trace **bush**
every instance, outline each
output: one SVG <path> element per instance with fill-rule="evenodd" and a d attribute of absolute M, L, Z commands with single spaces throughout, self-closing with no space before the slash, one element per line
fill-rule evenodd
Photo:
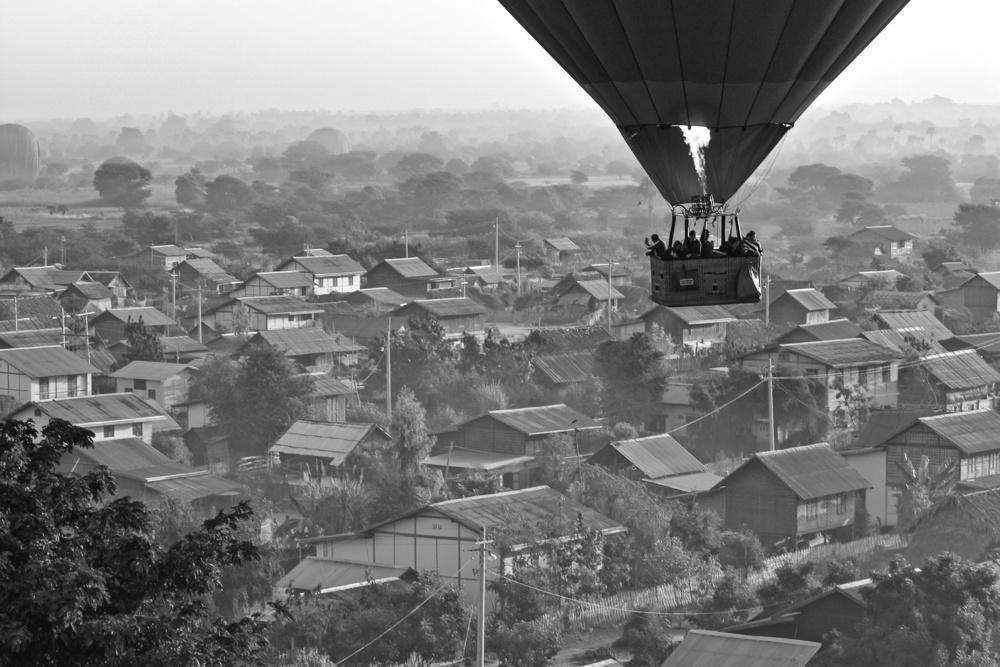
<path fill-rule="evenodd" d="M 723 533 L 718 555 L 720 564 L 726 567 L 753 569 L 759 568 L 765 560 L 765 552 L 756 535 L 747 531 L 738 533 L 732 532 Z"/>
<path fill-rule="evenodd" d="M 848 583 L 860 580 L 862 578 L 860 569 L 853 560 L 840 561 L 835 559 L 826 560 L 826 567 L 827 573 L 822 582 L 823 587 Z"/>
<path fill-rule="evenodd" d="M 501 624 L 496 625 L 492 634 L 491 650 L 500 661 L 500 667 L 545 667 L 561 648 L 561 632 L 558 622 L 550 618 L 540 618 L 533 621 L 518 622 L 511 627 Z"/>
<path fill-rule="evenodd" d="M 639 613 L 633 613 L 624 626 L 621 637 L 614 642 L 614 648 L 621 648 L 632 654 L 632 659 L 628 664 L 632 667 L 657 667 L 662 664 L 673 651 L 676 645 L 667 639 L 668 628 L 659 620 L 647 614 Z"/>

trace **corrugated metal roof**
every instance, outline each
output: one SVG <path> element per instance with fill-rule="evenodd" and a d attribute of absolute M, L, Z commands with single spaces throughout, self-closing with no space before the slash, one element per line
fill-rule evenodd
<path fill-rule="evenodd" d="M 580 251 L 580 248 L 572 240 L 567 237 L 559 237 L 557 238 L 552 238 L 544 239 L 544 243 L 553 249 L 563 252 L 571 252 Z"/>
<path fill-rule="evenodd" d="M 642 479 L 643 482 L 683 493 L 700 493 L 709 491 L 716 487 L 725 478 L 715 473 L 705 471 L 673 476 L 668 476 L 656 479 Z"/>
<path fill-rule="evenodd" d="M 664 662 L 662 667 L 804 667 L 821 648 L 820 643 L 797 640 L 752 636 L 702 630 L 690 630 L 684 639 Z"/>
<path fill-rule="evenodd" d="M 186 266 L 193 270 L 206 280 L 221 284 L 230 284 L 239 283 L 243 282 L 229 274 L 216 264 L 212 259 L 206 258 L 195 258 L 193 259 L 188 259 L 178 265 L 174 270 L 179 271 L 181 266 Z"/>
<path fill-rule="evenodd" d="M 884 363 L 905 358 L 902 353 L 871 342 L 862 338 L 840 340 L 781 344 L 780 349 L 802 355 L 816 360 L 824 364 L 835 368 L 874 363 Z"/>
<path fill-rule="evenodd" d="M 109 377 L 147 380 L 152 381 L 162 381 L 172 377 L 191 367 L 185 364 L 145 361 L 133 361 L 113 373 Z"/>
<path fill-rule="evenodd" d="M 464 273 L 478 276 L 485 282 L 489 284 L 498 284 L 504 282 L 503 277 L 495 267 L 486 265 L 488 266 L 471 266 L 466 268 Z"/>
<path fill-rule="evenodd" d="M 380 583 L 387 580 L 415 577 L 417 573 L 408 567 L 352 562 L 312 556 L 307 556 L 279 580 L 277 587 L 283 590 L 291 588 L 298 591 L 328 593 L 349 588 L 368 585 L 369 580 Z"/>
<path fill-rule="evenodd" d="M 870 448 L 877 447 L 898 433 L 909 427 L 921 417 L 931 416 L 937 411 L 929 409 L 925 410 L 875 410 L 870 413 L 868 420 L 858 434 L 856 445 L 860 448 Z"/>
<path fill-rule="evenodd" d="M 608 263 L 595 263 L 597 264 L 592 264 L 581 270 L 581 272 L 595 272 L 607 278 L 608 274 Z M 622 264 L 614 263 L 612 266 L 612 278 L 617 277 L 627 277 L 629 274 Z"/>
<path fill-rule="evenodd" d="M 141 250 L 136 254 L 141 255 L 146 252 L 151 251 L 154 253 L 164 256 L 185 256 L 188 254 L 186 250 L 173 244 L 167 245 L 151 245 L 148 250 Z"/>
<path fill-rule="evenodd" d="M 126 323 L 131 317 L 131 321 L 137 321 L 141 318 L 144 324 L 148 326 L 168 326 L 177 324 L 165 314 L 153 307 L 128 307 L 126 308 L 113 308 L 105 311 L 91 320 L 92 323 L 105 318 L 113 318 Z"/>
<path fill-rule="evenodd" d="M 883 281 L 891 285 L 895 285 L 897 279 L 904 276 L 901 271 L 891 270 L 866 271 L 862 271 L 841 280 L 836 284 L 847 287 L 858 287 L 871 284 L 876 282 Z"/>
<path fill-rule="evenodd" d="M 555 354 L 535 356 L 532 361 L 537 370 L 543 374 L 551 382 L 555 384 L 564 384 L 587 381 L 593 376 L 594 356 L 592 351 L 578 351 Z"/>
<path fill-rule="evenodd" d="M 572 431 L 575 429 L 582 430 L 602 427 L 600 423 L 564 404 L 489 411 L 487 415 L 508 426 L 529 436 Z"/>
<path fill-rule="evenodd" d="M 310 304 L 295 296 L 283 295 L 274 296 L 242 297 L 235 299 L 252 309 L 264 314 L 297 314 L 322 313 L 323 309 L 316 304 Z"/>
<path fill-rule="evenodd" d="M 661 403 L 669 405 L 692 405 L 692 400 L 690 396 L 690 391 L 693 385 L 674 382 L 668 382 L 661 396 Z"/>
<path fill-rule="evenodd" d="M 952 332 L 930 312 L 922 310 L 885 310 L 874 313 L 875 319 L 882 324 L 881 328 L 894 329 L 904 333 L 922 330 L 935 340 L 940 340 L 953 337 Z"/>
<path fill-rule="evenodd" d="M 171 420 L 158 406 L 131 393 L 101 394 L 85 397 L 63 398 L 41 401 L 34 401 L 28 404 L 38 409 L 51 418 L 59 418 L 78 426 L 84 426 L 106 424 L 113 422 Z"/>
<path fill-rule="evenodd" d="M 382 262 L 391 268 L 401 276 L 405 278 L 416 279 L 424 278 L 441 277 L 439 273 L 419 258 L 407 258 L 386 259 Z"/>
<path fill-rule="evenodd" d="M 891 329 L 865 331 L 861 333 L 862 337 L 876 344 L 904 353 L 904 348 L 908 345 L 907 337 L 919 341 L 928 346 L 928 351 L 933 353 L 946 351 L 944 347 L 929 334 L 922 329 L 904 332 Z"/>
<path fill-rule="evenodd" d="M 119 280 L 125 285 L 130 287 L 130 285 L 118 271 L 95 271 L 91 270 L 86 273 L 97 282 L 109 287 L 112 282 L 117 278 Z"/>
<path fill-rule="evenodd" d="M 340 465 L 349 453 L 374 431 L 389 439 L 388 434 L 375 424 L 350 424 L 299 420 L 292 423 L 272 447 L 270 451 L 291 455 L 316 457 L 329 459 L 331 465 Z"/>
<path fill-rule="evenodd" d="M 688 324 L 708 324 L 732 321 L 738 320 L 730 312 L 721 306 L 708 305 L 706 306 L 663 307 L 682 321 Z M 647 311 L 647 314 L 652 311 Z"/>
<path fill-rule="evenodd" d="M 489 471 L 512 467 L 518 467 L 534 460 L 534 456 L 522 456 L 507 454 L 469 450 L 454 450 L 431 455 L 425 458 L 422 463 L 426 465 L 457 470 L 476 467 Z"/>
<path fill-rule="evenodd" d="M 776 475 L 802 500 L 809 500 L 830 495 L 867 489 L 871 484 L 841 456 L 825 443 L 811 445 L 755 454 L 755 458 Z M 734 475 L 741 468 L 749 463 L 748 461 L 730 475 Z"/>
<path fill-rule="evenodd" d="M 654 479 L 674 475 L 678 475 L 695 472 L 703 472 L 707 469 L 689 452 L 684 447 L 668 434 L 659 434 L 651 436 L 613 442 L 606 445 L 619 453 L 637 468 L 645 477 Z M 598 450 L 595 457 L 601 452 Z"/>
<path fill-rule="evenodd" d="M 13 276 L 20 276 L 24 282 L 35 287 L 52 288 L 67 286 L 90 277 L 86 272 L 78 270 L 62 270 L 52 265 L 37 267 L 16 267 L 7 272 L 1 279 L 8 280 Z"/>
<path fill-rule="evenodd" d="M 563 292 L 562 297 L 572 292 L 581 290 L 598 300 L 608 301 L 609 295 L 609 286 L 605 280 L 586 280 L 578 281 Z M 614 286 L 610 286 L 610 298 L 613 300 L 623 299 L 624 297 Z"/>
<path fill-rule="evenodd" d="M 165 356 L 188 353 L 206 352 L 210 349 L 207 346 L 188 336 L 170 336 L 166 337 L 161 337 L 160 341 L 163 347 Z"/>
<path fill-rule="evenodd" d="M 197 258 L 204 258 L 213 259 L 217 257 L 215 253 L 200 247 L 189 247 L 184 249 L 187 255 Z"/>
<path fill-rule="evenodd" d="M 57 345 L 61 346 L 63 338 L 63 330 L 58 328 L 53 329 L 33 329 L 25 331 L 20 331 L 0 332 L 0 347 L 19 348 L 49 346 Z"/>
<path fill-rule="evenodd" d="M 992 355 L 1000 354 L 1000 333 L 987 333 L 983 334 L 972 334 L 955 336 L 954 338 L 983 354 Z M 5 340 L 6 334 L 0 335 L 0 340 Z"/>
<path fill-rule="evenodd" d="M 916 237 L 909 233 L 890 225 L 882 225 L 878 226 L 871 226 L 865 227 L 851 234 L 850 237 L 869 232 L 891 241 L 903 241 L 916 239 Z"/>
<path fill-rule="evenodd" d="M 294 329 L 260 331 L 248 340 L 247 345 L 258 344 L 262 341 L 269 343 L 286 354 L 292 356 L 345 352 L 344 347 L 338 343 L 336 339 L 319 327 L 305 327 Z"/>
<path fill-rule="evenodd" d="M 949 352 L 923 357 L 925 367 L 932 376 L 948 388 L 957 390 L 977 388 L 1000 382 L 1000 373 L 974 351 L 970 349 L 953 352 Z"/>
<path fill-rule="evenodd" d="M 938 303 L 932 291 L 924 291 L 906 292 L 886 290 L 874 290 L 861 299 L 860 304 L 867 306 L 875 306 L 883 308 L 901 310 L 910 310 L 917 309 L 922 301 L 929 296 L 933 302 Z"/>
<path fill-rule="evenodd" d="M 215 496 L 238 496 L 242 491 L 241 485 L 226 479 L 207 473 L 195 475 L 185 476 L 162 480 L 146 482 L 147 488 L 183 502 L 190 502 L 204 498 Z"/>
<path fill-rule="evenodd" d="M 482 315 L 488 312 L 486 308 L 474 300 L 468 297 L 457 297 L 453 298 L 415 300 L 392 311 L 389 315 L 405 315 L 417 311 L 421 311 L 431 313 L 440 318 L 455 317 L 466 317 Z"/>
<path fill-rule="evenodd" d="M 997 436 L 1000 432 L 1000 415 L 988 409 L 978 411 L 960 412 L 919 418 L 919 422 L 928 427 L 944 440 L 949 442 L 966 454 L 973 454 L 1000 450 L 1000 440 Z"/>
<path fill-rule="evenodd" d="M 124 438 L 94 441 L 94 448 L 75 448 L 72 454 L 66 454 L 65 460 L 74 461 L 78 459 L 87 460 L 97 465 L 103 465 L 114 471 L 121 471 L 134 470 L 176 463 L 138 437 Z"/>
<path fill-rule="evenodd" d="M 0 359 L 6 362 L 30 378 L 36 378 L 66 375 L 78 375 L 90 373 L 99 373 L 99 370 L 75 354 L 56 344 L 42 347 L 29 347 L 0 350 Z"/>
<path fill-rule="evenodd" d="M 375 302 L 395 307 L 407 304 L 411 299 L 403 296 L 386 287 L 380 287 L 378 288 L 369 288 L 361 289 L 351 293 L 345 300 L 349 303 L 360 303 Z"/>
<path fill-rule="evenodd" d="M 519 516 L 531 525 L 535 526 L 561 516 L 572 522 L 580 514 L 586 527 L 607 533 L 624 531 L 623 527 L 611 519 L 546 486 L 540 486 L 525 489 L 444 501 L 427 506 L 472 529 L 496 528 L 508 525 L 512 518 Z"/>
<path fill-rule="evenodd" d="M 348 255 L 311 256 L 295 257 L 283 263 L 278 268 L 283 268 L 293 261 L 305 269 L 305 272 L 318 276 L 359 275 L 365 273 L 365 268 Z"/>
<path fill-rule="evenodd" d="M 255 277 L 277 289 L 309 288 L 313 284 L 311 278 L 307 275 L 298 271 L 289 270 L 287 271 L 259 272 L 245 282 L 249 282 Z"/>
<path fill-rule="evenodd" d="M 354 390 L 346 384 L 334 378 L 324 375 L 315 376 L 313 393 L 318 396 L 322 397 L 348 395 L 354 394 Z"/>
<path fill-rule="evenodd" d="M 113 294 L 107 287 L 100 283 L 95 282 L 93 283 L 75 283 L 68 286 L 59 295 L 60 298 L 71 295 L 75 291 L 87 299 L 92 300 L 112 299 Z"/>
<path fill-rule="evenodd" d="M 961 287 L 979 277 L 1000 291 L 1000 272 L 982 272 L 974 276 L 964 283 Z"/>
<path fill-rule="evenodd" d="M 857 338 L 863 331 L 854 323 L 846 319 L 836 319 L 826 322 L 800 325 L 778 337 L 774 342 L 783 343 L 787 339 L 793 337 L 801 337 L 810 338 L 815 341 L 824 341 Z"/>
<path fill-rule="evenodd" d="M 778 299 L 791 298 L 809 311 L 835 309 L 836 305 L 830 301 L 820 292 L 813 288 L 804 288 L 788 290 Z"/>

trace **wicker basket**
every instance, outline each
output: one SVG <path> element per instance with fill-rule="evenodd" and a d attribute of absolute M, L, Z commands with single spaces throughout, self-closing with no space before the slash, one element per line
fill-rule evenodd
<path fill-rule="evenodd" d="M 760 275 L 761 260 L 759 256 L 693 258 L 689 259 L 662 259 L 650 256 L 652 293 L 651 297 L 654 302 L 668 307 L 706 305 L 719 305 L 741 303 L 755 303 L 760 301 L 760 295 L 742 298 L 738 297 L 738 281 L 740 273 L 747 267 L 754 267 Z"/>

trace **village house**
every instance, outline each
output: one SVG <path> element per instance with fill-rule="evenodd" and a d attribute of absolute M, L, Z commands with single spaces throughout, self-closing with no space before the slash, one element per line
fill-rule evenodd
<path fill-rule="evenodd" d="M 263 296 L 296 296 L 303 297 L 309 294 L 313 286 L 313 281 L 309 276 L 298 271 L 287 271 L 260 272 L 249 278 L 240 286 L 227 294 L 233 298 Z"/>
<path fill-rule="evenodd" d="M 365 446 L 380 447 L 391 444 L 393 438 L 377 424 L 351 424 L 340 422 L 297 420 L 290 425 L 269 450 L 270 455 L 278 460 L 284 470 L 300 477 L 304 471 L 313 479 L 331 478 L 340 474 L 347 458 L 356 448 Z"/>
<path fill-rule="evenodd" d="M 77 355 L 59 346 L 43 346 L 6 349 L 0 351 L 0 406 L 5 412 L 29 401 L 42 401 L 50 399 L 90 395 L 92 375 L 100 371 Z"/>
<path fill-rule="evenodd" d="M 118 271 L 95 271 L 91 270 L 87 272 L 94 282 L 102 285 L 112 292 L 112 307 L 122 307 L 126 305 L 126 300 L 130 291 L 134 291 L 131 285 Z"/>
<path fill-rule="evenodd" d="M 219 258 L 219 255 L 201 247 L 186 247 L 184 249 L 188 259 L 208 259 L 216 262 Z"/>
<path fill-rule="evenodd" d="M 770 322 L 778 324 L 792 323 L 797 324 L 813 324 L 830 321 L 830 311 L 836 309 L 836 305 L 830 301 L 818 290 L 812 288 L 790 289 L 770 303 Z"/>
<path fill-rule="evenodd" d="M 904 273 L 894 269 L 878 270 L 862 271 L 841 280 L 836 283 L 837 286 L 847 290 L 893 290 L 896 288 L 898 279 L 905 277 Z"/>
<path fill-rule="evenodd" d="M 593 382 L 594 360 L 594 354 L 592 350 L 583 350 L 550 354 L 539 354 L 532 357 L 531 362 L 534 368 L 533 379 L 537 384 L 554 390 L 561 396 L 574 389 L 582 389 L 587 390 L 587 383 Z"/>
<path fill-rule="evenodd" d="M 993 272 L 982 272 L 970 278 L 954 289 L 936 294 L 941 303 L 945 304 L 963 306 L 969 310 L 976 321 L 985 321 L 991 319 L 1000 309 L 1000 271 Z"/>
<path fill-rule="evenodd" d="M 93 338 L 97 338 L 109 344 L 126 339 L 125 326 L 129 321 L 136 322 L 141 321 L 147 327 L 160 336 L 166 336 L 176 324 L 171 318 L 153 307 L 130 307 L 126 308 L 115 308 L 109 309 L 89 319 L 88 326 L 88 333 Z"/>
<path fill-rule="evenodd" d="M 550 526 L 556 534 L 572 540 L 575 521 L 579 517 L 587 528 L 608 535 L 624 532 L 625 527 L 545 485 L 493 494 L 436 502 L 367 528 L 352 535 L 321 536 L 305 541 L 314 545 L 316 557 L 341 561 L 413 568 L 418 571 L 432 570 L 455 585 L 466 604 L 474 601 L 478 593 L 478 576 L 474 570 L 478 557 L 474 550 L 485 532 L 488 539 L 499 530 L 512 530 L 520 523 L 537 528 L 540 532 Z M 488 558 L 487 580 L 494 579 L 502 561 Z M 521 549 L 530 549 L 534 541 L 528 541 Z M 295 580 L 294 568 L 287 578 Z M 500 553 L 501 559 L 513 555 Z"/>
<path fill-rule="evenodd" d="M 556 307 L 582 307 L 589 311 L 607 308 L 610 302 L 611 311 L 617 311 L 620 302 L 626 297 L 613 286 L 608 286 L 606 280 L 585 280 L 581 278 L 573 280 L 558 293 L 555 303 Z"/>
<path fill-rule="evenodd" d="M 957 261 L 951 262 L 944 262 L 931 268 L 931 270 L 944 278 L 944 286 L 947 288 L 953 287 L 971 278 L 977 274 L 977 270 L 963 262 Z"/>
<path fill-rule="evenodd" d="M 117 393 L 133 393 L 142 398 L 155 401 L 172 415 L 179 411 L 188 413 L 190 387 L 199 372 L 194 368 L 185 364 L 144 361 L 132 361 L 109 376 L 115 379 Z M 188 422 L 186 415 L 182 420 Z"/>
<path fill-rule="evenodd" d="M 345 382 L 320 373 L 321 374 L 311 374 L 314 378 L 314 385 L 313 394 L 315 402 L 310 411 L 311 416 L 321 421 L 338 422 L 346 422 L 346 410 L 348 405 L 354 405 L 358 402 L 355 400 L 356 390 Z"/>
<path fill-rule="evenodd" d="M 972 349 L 923 356 L 921 365 L 902 369 L 900 373 L 900 407 L 915 408 L 928 408 L 949 412 L 961 412 L 993 408 L 996 404 L 996 389 L 1000 379 L 1000 373 Z"/>
<path fill-rule="evenodd" d="M 68 286 L 79 282 L 90 283 L 94 281 L 86 271 L 76 270 L 64 270 L 58 266 L 50 265 L 35 267 L 20 267 L 12 268 L 0 278 L 0 291 L 7 293 L 23 293 L 52 294 L 63 291 Z"/>
<path fill-rule="evenodd" d="M 549 238 L 543 240 L 543 248 L 552 251 L 558 262 L 564 261 L 574 254 L 581 252 L 580 247 L 567 237 L 559 237 L 557 238 Z"/>
<path fill-rule="evenodd" d="M 172 270 L 182 284 L 190 286 L 200 285 L 208 291 L 222 294 L 230 292 L 241 285 L 241 281 L 225 271 L 210 259 L 198 258 L 194 259 L 186 259 L 175 266 Z"/>
<path fill-rule="evenodd" d="M 349 341 L 343 341 L 327 333 L 320 327 L 307 327 L 299 329 L 260 331 L 250 338 L 242 348 L 243 353 L 247 350 L 248 346 L 266 343 L 279 349 L 308 372 L 328 373 L 340 365 L 353 365 L 358 354 L 367 350 L 364 346 L 353 344 Z"/>
<path fill-rule="evenodd" d="M 859 305 L 868 310 L 915 310 L 933 313 L 938 303 L 933 291 L 918 291 L 908 292 L 876 290 L 868 293 L 860 300 Z"/>
<path fill-rule="evenodd" d="M 660 397 L 653 405 L 650 412 L 646 417 L 644 426 L 648 432 L 668 432 L 675 437 L 683 440 L 687 438 L 686 425 L 701 415 L 690 395 L 693 383 L 684 379 L 668 381 Z"/>
<path fill-rule="evenodd" d="M 15 332 L 36 329 L 49 329 L 62 325 L 65 313 L 57 300 L 49 296 L 38 294 L 19 295 L 15 293 L 0 293 L 0 332 Z"/>
<path fill-rule="evenodd" d="M 948 339 L 942 339 L 941 344 L 945 350 L 954 351 L 972 349 L 989 362 L 993 363 L 1000 359 L 1000 333 L 992 333 L 959 335 Z M 0 333 L 0 345 L 3 345 L 3 335 Z"/>
<path fill-rule="evenodd" d="M 777 344 L 839 340 L 855 338 L 862 334 L 862 329 L 848 319 L 838 319 L 815 324 L 799 325 L 775 338 L 773 342 Z"/>
<path fill-rule="evenodd" d="M 32 400 L 21 406 L 8 416 L 13 419 L 21 421 L 32 419 L 39 432 L 53 419 L 61 419 L 94 432 L 94 442 L 125 437 L 137 437 L 150 444 L 154 432 L 164 430 L 178 430 L 179 426 L 158 404 L 141 398 L 131 393 L 113 393 L 71 398 L 56 398 L 48 400 Z"/>
<path fill-rule="evenodd" d="M 483 290 L 494 289 L 506 282 L 498 270 L 490 265 L 483 265 L 481 266 L 471 266 L 466 268 L 463 272 L 462 279 L 468 287 L 474 287 Z"/>
<path fill-rule="evenodd" d="M 395 309 L 410 302 L 412 299 L 401 295 L 388 288 L 383 287 L 379 288 L 364 288 L 350 294 L 343 300 L 347 303 L 362 308 L 366 307 L 376 311 L 382 312 Z"/>
<path fill-rule="evenodd" d="M 886 407 L 896 407 L 898 402 L 899 363 L 904 357 L 903 353 L 879 345 L 862 338 L 853 339 L 772 345 L 740 357 L 743 367 L 755 369 L 763 375 L 768 369 L 768 361 L 795 376 L 814 378 L 827 388 L 828 414 L 833 414 L 840 404 L 837 394 L 837 387 L 864 387 L 875 406 Z"/>
<path fill-rule="evenodd" d="M 581 275 L 581 279 L 596 279 L 597 276 L 606 283 L 608 282 L 609 268 L 609 264 L 605 264 L 598 263 L 592 264 L 580 270 Z M 610 283 L 613 287 L 626 286 L 631 285 L 631 276 L 622 264 L 614 263 L 610 269 L 611 277 Z"/>
<path fill-rule="evenodd" d="M 189 257 L 189 253 L 185 249 L 175 245 L 151 245 L 147 248 L 127 257 L 140 262 L 148 262 L 150 265 L 159 267 L 166 271 L 170 271 L 179 264 Z"/>
<path fill-rule="evenodd" d="M 853 526 L 856 501 L 864 504 L 864 493 L 870 486 L 869 482 L 826 443 L 774 451 L 759 452 L 725 477 L 721 484 L 725 492 L 725 527 L 737 531 L 748 529 L 755 533 L 766 547 L 785 541 L 794 548 L 799 539 Z"/>
<path fill-rule="evenodd" d="M 316 296 L 334 293 L 349 293 L 360 289 L 362 276 L 366 271 L 361 265 L 348 255 L 294 256 L 284 261 L 276 267 L 276 271 L 295 270 L 309 277 L 312 282 L 312 291 Z"/>
<path fill-rule="evenodd" d="M 115 498 L 125 496 L 140 500 L 153 508 L 167 498 L 184 503 L 192 503 L 205 514 L 213 514 L 215 510 L 230 507 L 243 490 L 240 484 L 211 474 L 206 470 L 177 463 L 155 449 L 142 439 L 134 437 L 123 437 L 109 440 L 95 440 L 93 449 L 79 448 L 63 454 L 56 468 L 57 472 L 84 475 L 103 465 L 109 469 L 117 485 Z"/>
<path fill-rule="evenodd" d="M 822 647 L 820 643 L 791 639 L 764 637 L 754 637 L 737 634 L 704 630 L 690 630 L 681 642 L 660 667 L 805 667 Z"/>
<path fill-rule="evenodd" d="M 867 249 L 872 255 L 902 262 L 909 262 L 913 257 L 913 242 L 916 237 L 891 225 L 881 225 L 865 227 L 849 235 L 849 239 Z"/>
<path fill-rule="evenodd" d="M 547 437 L 562 434 L 574 437 L 580 453 L 587 453 L 589 449 L 588 432 L 601 428 L 602 424 L 563 404 L 491 411 L 433 434 L 437 437 L 437 446 L 424 463 L 435 468 L 448 469 L 456 474 L 468 468 L 482 467 L 502 475 L 504 487 L 517 489 L 529 485 L 530 464 L 539 452 L 538 447 Z"/>
<path fill-rule="evenodd" d="M 0 349 L 53 346 L 62 346 L 65 339 L 70 332 L 61 328 L 51 328 L 47 329 L 30 329 L 22 331 L 0 331 Z"/>
<path fill-rule="evenodd" d="M 100 313 L 113 307 L 114 295 L 108 288 L 97 282 L 91 283 L 75 283 L 68 286 L 58 294 L 57 299 L 65 310 L 70 313 L 79 313 L 83 312 Z"/>
<path fill-rule="evenodd" d="M 234 326 L 234 311 L 241 305 L 246 307 L 249 312 L 249 331 L 260 331 L 301 328 L 315 326 L 318 322 L 317 317 L 322 315 L 323 309 L 317 304 L 308 303 L 298 297 L 286 296 L 262 296 L 233 298 L 203 314 L 203 322 L 212 327 L 226 331 L 232 330 Z"/>
<path fill-rule="evenodd" d="M 409 258 L 384 259 L 365 274 L 366 288 L 386 287 L 403 296 L 418 299 L 428 298 L 433 290 L 455 288 L 460 280 L 454 276 L 443 276 L 418 257 Z"/>
<path fill-rule="evenodd" d="M 952 333 L 947 326 L 935 317 L 933 313 L 925 310 L 880 310 L 872 314 L 880 330 L 893 330 L 907 337 L 916 338 L 920 340 L 939 341 L 953 337 Z"/>
<path fill-rule="evenodd" d="M 455 297 L 453 298 L 429 299 L 415 300 L 392 311 L 388 315 L 392 318 L 405 319 L 411 317 L 422 319 L 430 316 L 434 316 L 447 335 L 459 335 L 465 332 L 471 333 L 484 331 L 487 309 L 476 301 L 467 297 Z"/>
<path fill-rule="evenodd" d="M 738 320 L 722 306 L 689 306 L 672 308 L 659 305 L 655 305 L 640 316 L 645 326 L 645 330 L 648 334 L 658 327 L 675 341 L 690 351 L 695 351 L 724 343 L 726 339 L 727 325 Z"/>

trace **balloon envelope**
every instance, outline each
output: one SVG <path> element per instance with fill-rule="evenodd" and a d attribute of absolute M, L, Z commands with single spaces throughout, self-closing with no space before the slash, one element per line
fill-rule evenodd
<path fill-rule="evenodd" d="M 668 201 L 680 204 L 707 190 L 718 201 L 727 201 L 758 167 L 802 113 L 904 7 L 906 0 L 502 0 L 501 4 L 594 99 L 615 122 L 646 171 Z M 680 126 L 702 126 L 712 130 L 704 154 L 705 185 L 701 181 Z"/>
<path fill-rule="evenodd" d="M 310 133 L 305 140 L 310 141 L 314 141 L 324 146 L 331 155 L 338 155 L 347 153 L 351 151 L 351 144 L 349 139 L 345 133 L 335 128 L 320 128 Z"/>
<path fill-rule="evenodd" d="M 39 164 L 39 146 L 34 134 L 26 127 L 14 124 L 2 124 L 0 128 L 0 180 L 35 180 L 38 174 Z"/>

